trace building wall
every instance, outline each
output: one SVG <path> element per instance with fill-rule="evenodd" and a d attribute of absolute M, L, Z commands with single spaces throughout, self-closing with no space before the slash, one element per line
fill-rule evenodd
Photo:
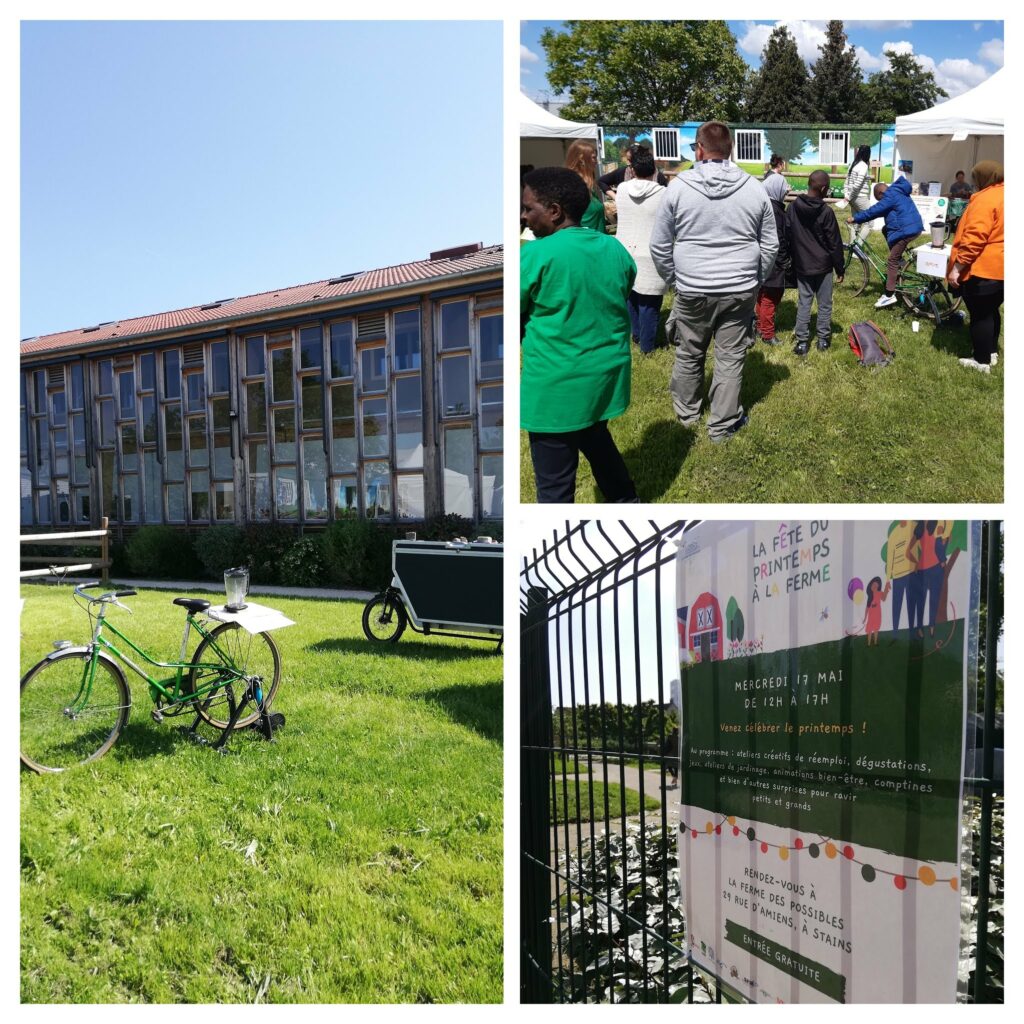
<path fill-rule="evenodd" d="M 54 353 L 23 361 L 21 380 L 21 523 L 32 526 L 98 525 L 101 515 L 120 525 L 273 522 L 316 525 L 349 511 L 381 520 L 418 520 L 448 512 L 474 519 L 502 517 L 503 325 L 501 280 L 489 280 L 455 293 L 421 296 L 359 313 L 339 307 L 293 323 L 249 323 L 206 336 L 134 341 L 129 346 L 81 355 Z"/>

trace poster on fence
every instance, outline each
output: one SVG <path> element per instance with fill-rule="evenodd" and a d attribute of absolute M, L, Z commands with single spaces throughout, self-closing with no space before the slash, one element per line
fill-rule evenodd
<path fill-rule="evenodd" d="M 688 947 L 695 962 L 749 1000 L 774 1003 L 953 1002 L 956 997 L 962 898 L 960 873 L 963 770 L 970 660 L 977 613 L 979 527 L 964 520 L 840 522 L 706 522 L 683 535 L 677 560 L 677 605 L 682 715 L 679 862 Z"/>

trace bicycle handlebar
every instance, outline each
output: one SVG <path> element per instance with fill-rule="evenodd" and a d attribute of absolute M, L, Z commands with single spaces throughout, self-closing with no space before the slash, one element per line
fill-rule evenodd
<path fill-rule="evenodd" d="M 126 606 L 121 605 L 118 599 L 124 597 L 137 596 L 137 591 L 133 589 L 107 592 L 96 597 L 92 597 L 84 593 L 85 590 L 99 587 L 101 583 L 96 581 L 79 584 L 74 588 L 74 592 L 91 603 L 99 603 L 104 602 L 117 604 L 124 609 Z"/>

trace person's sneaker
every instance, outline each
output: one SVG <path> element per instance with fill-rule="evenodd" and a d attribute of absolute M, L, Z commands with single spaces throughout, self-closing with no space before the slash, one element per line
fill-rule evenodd
<path fill-rule="evenodd" d="M 888 295 L 883 294 L 874 304 L 874 308 L 878 309 L 887 307 L 896 304 L 897 300 L 895 295 Z"/>
<path fill-rule="evenodd" d="M 732 437 L 740 430 L 748 424 L 749 420 L 748 414 L 744 413 L 738 421 L 719 435 L 709 435 L 710 442 L 718 444 L 728 440 Z"/>
<path fill-rule="evenodd" d="M 815 344 L 818 351 L 828 351 L 831 347 L 831 341 L 819 341 Z"/>
<path fill-rule="evenodd" d="M 998 360 L 999 358 L 998 353 L 995 352 L 991 354 L 990 361 L 990 365 L 994 367 L 998 364 Z"/>
<path fill-rule="evenodd" d="M 760 340 L 766 344 L 770 346 L 777 346 L 783 343 L 781 341 L 777 336 L 773 336 L 770 338 L 766 338 L 761 336 Z"/>
<path fill-rule="evenodd" d="M 972 358 L 960 358 L 959 363 L 963 366 L 971 368 L 987 374 L 990 373 L 991 368 L 989 364 L 983 364 L 979 363 Z"/>
<path fill-rule="evenodd" d="M 806 341 L 798 341 L 795 345 L 793 349 L 794 354 L 800 357 L 806 357 L 809 351 L 809 343 Z"/>

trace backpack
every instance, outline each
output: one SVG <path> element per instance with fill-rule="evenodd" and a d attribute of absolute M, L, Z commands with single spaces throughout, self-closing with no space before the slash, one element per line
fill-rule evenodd
<path fill-rule="evenodd" d="M 849 344 L 862 366 L 886 366 L 893 360 L 895 353 L 889 340 L 882 330 L 872 321 L 863 321 L 852 324 L 849 330 Z"/>

